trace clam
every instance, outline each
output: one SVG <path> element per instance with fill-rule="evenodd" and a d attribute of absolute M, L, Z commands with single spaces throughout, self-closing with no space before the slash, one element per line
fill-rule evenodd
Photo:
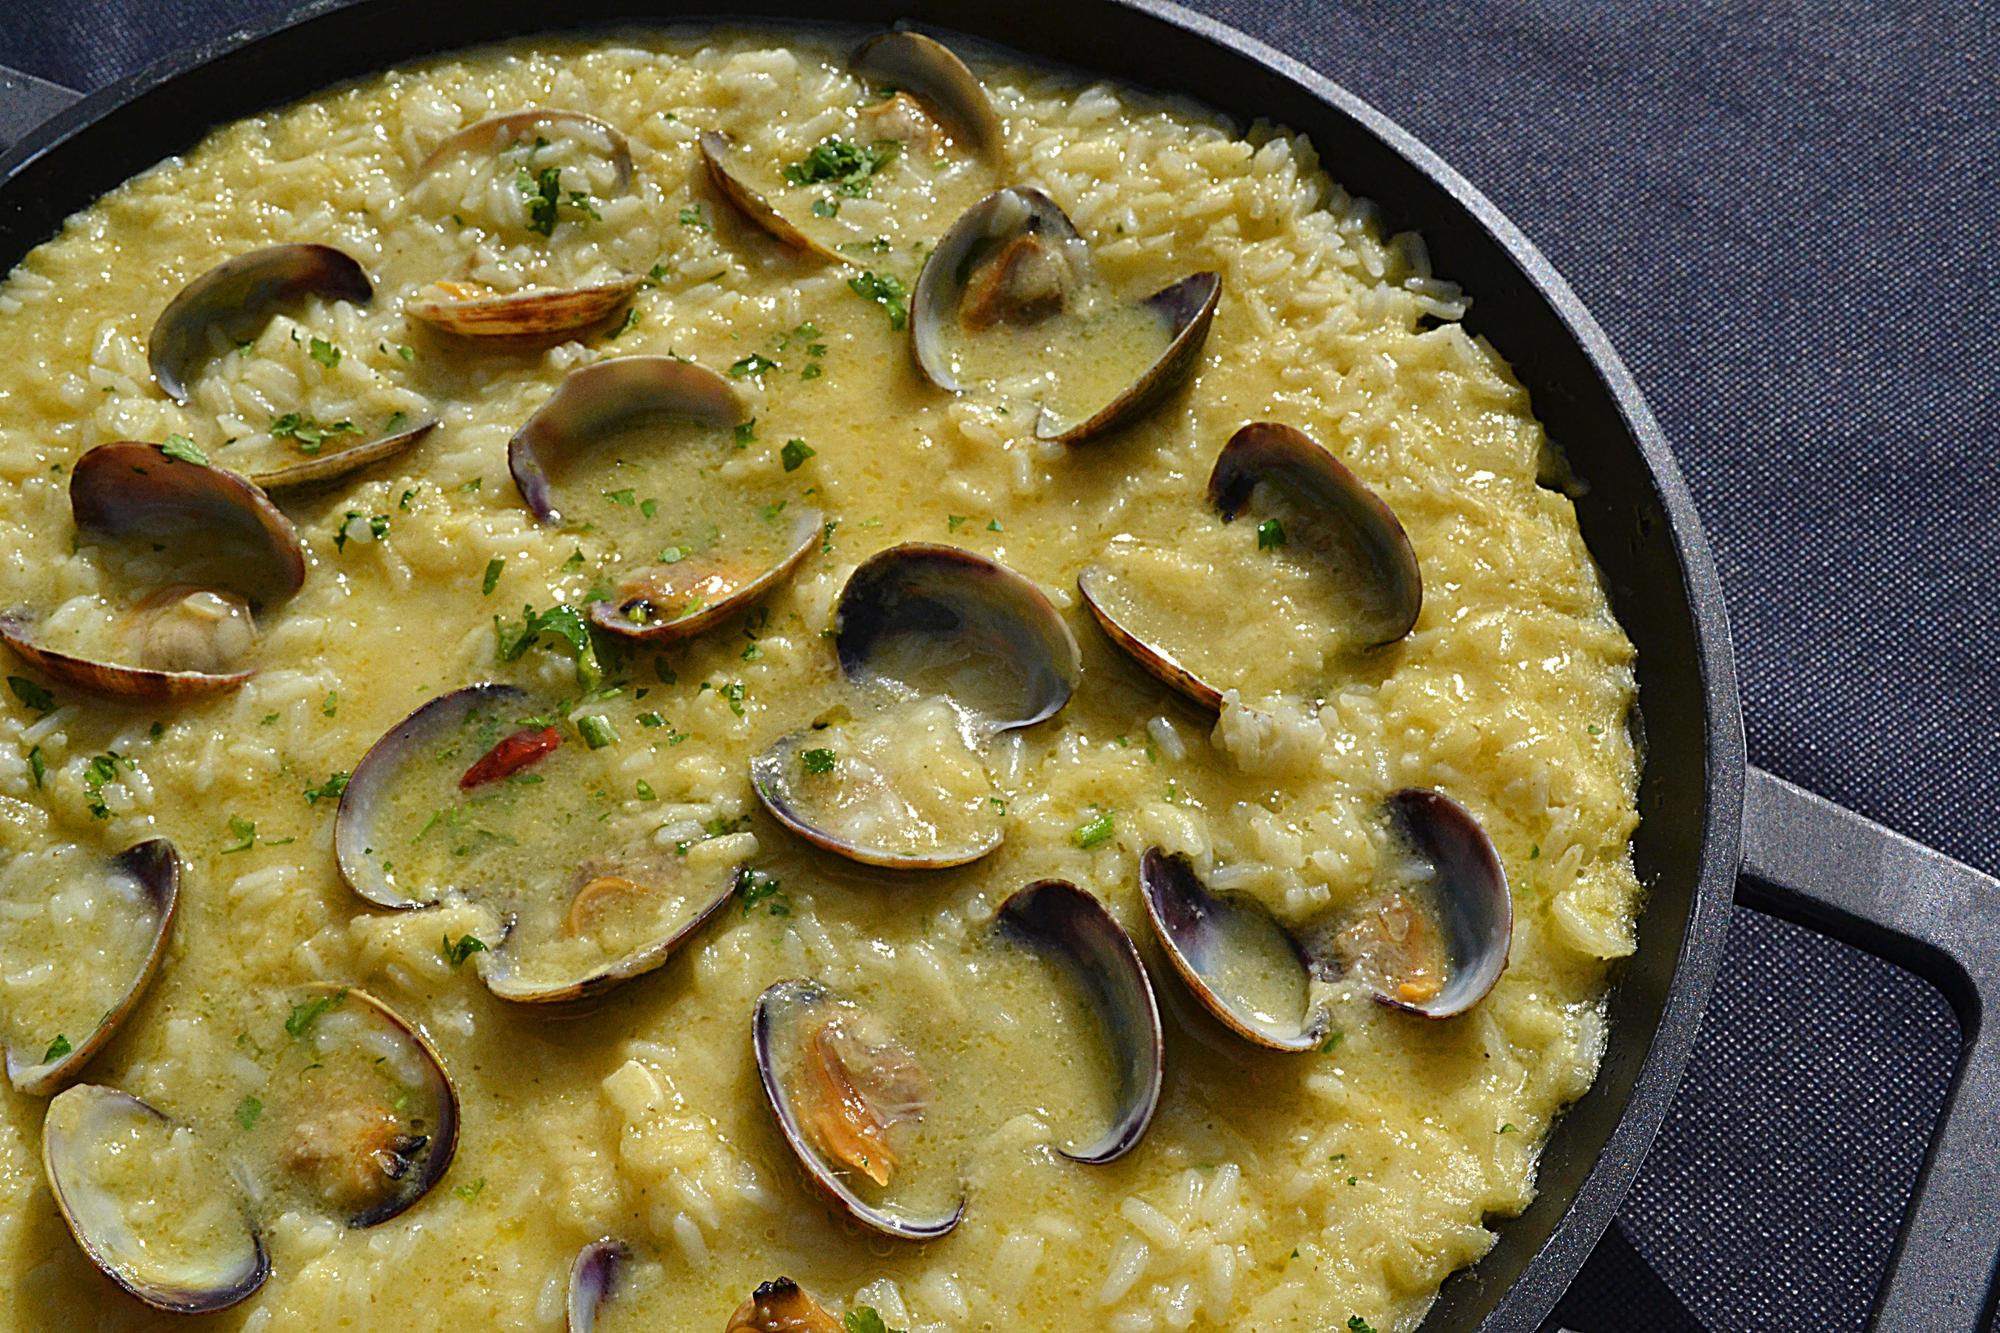
<path fill-rule="evenodd" d="M 248 473 L 248 480 L 268 492 L 290 491 L 333 481 L 402 453 L 430 432 L 439 423 L 435 417 L 429 417 L 413 425 L 355 445 L 332 450 L 286 465 Z"/>
<path fill-rule="evenodd" d="M 363 305 L 372 299 L 373 286 L 356 260 L 336 248 L 314 244 L 287 244 L 260 249 L 225 261 L 185 286 L 159 316 L 149 337 L 148 361 L 155 380 L 170 397 L 183 404 L 189 400 L 187 381 L 201 362 L 212 353 L 209 328 L 263 314 L 267 308 L 312 294 Z"/>
<path fill-rule="evenodd" d="M 76 524 L 83 533 L 169 551 L 177 582 L 151 592 L 120 618 L 116 632 L 123 662 L 85 655 L 48 642 L 37 632 L 33 615 L 19 609 L 0 614 L 0 638 L 25 660 L 74 688 L 125 698 L 175 700 L 236 688 L 253 674 L 240 666 L 256 643 L 254 609 L 297 592 L 305 577 L 304 549 L 294 527 L 259 488 L 235 474 L 168 454 L 160 445 L 117 441 L 86 451 L 72 470 L 70 493 Z"/>
<path fill-rule="evenodd" d="M 156 444 L 126 441 L 98 445 L 79 458 L 71 472 L 70 497 L 74 519 L 81 532 L 107 539 L 136 539 L 172 548 L 177 574 L 188 583 L 235 593 L 255 608 L 294 594 L 305 581 L 305 552 L 296 530 L 259 487 L 232 472 L 175 457 Z"/>
<path fill-rule="evenodd" d="M 497 154 L 520 141 L 525 132 L 542 127 L 561 125 L 576 126 L 601 135 L 609 146 L 609 157 L 617 174 L 617 188 L 621 193 L 629 189 L 633 175 L 633 165 L 628 141 L 618 130 L 598 118 L 572 110 L 553 108 L 530 108 L 485 119 L 452 133 L 437 145 L 418 168 L 419 177 L 427 175 L 448 158 L 458 153 L 472 151 Z"/>
<path fill-rule="evenodd" d="M 602 322 L 627 303 L 644 281 L 635 275 L 621 275 L 613 280 L 575 288 L 529 290 L 504 296 L 460 281 L 440 280 L 427 285 L 405 301 L 405 311 L 414 319 L 463 338 L 555 338 Z M 528 132 L 542 128 L 571 125 L 603 137 L 616 174 L 615 191 L 619 195 L 629 191 L 634 173 L 628 140 L 615 129 L 596 117 L 570 110 L 534 108 L 489 118 L 452 134 L 442 141 L 419 167 L 418 175 L 425 176 L 450 157 L 466 152 L 498 153 L 520 142 Z"/>
<path fill-rule="evenodd" d="M 1278 423 L 1260 422 L 1243 426 L 1226 443 L 1210 473 L 1208 499 L 1226 523 L 1248 508 L 1259 485 L 1275 487 L 1339 541 L 1366 572 L 1366 586 L 1374 596 L 1357 617 L 1364 641 L 1370 647 L 1384 646 L 1405 637 L 1416 624 L 1422 601 L 1421 572 L 1408 536 L 1391 509 L 1326 449 L 1295 428 Z"/>
<path fill-rule="evenodd" d="M 1097 276 L 1087 245 L 1061 208 L 1041 190 L 1011 186 L 991 193 L 959 218 L 925 262 L 911 299 L 911 329 L 916 360 L 927 379 L 949 391 L 1027 381 L 1041 397 L 1036 437 L 1066 443 L 1078 442 L 1135 420 L 1188 377 L 1198 360 L 1219 303 L 1221 280 L 1213 271 L 1194 273 L 1136 302 L 1119 297 Z"/>
<path fill-rule="evenodd" d="M 553 338 L 604 322 L 633 298 L 644 280 L 640 276 L 622 275 L 616 279 L 576 288 L 538 289 L 502 295 L 452 280 L 438 280 L 418 290 L 405 304 L 405 312 L 423 323 L 464 338 Z"/>
<path fill-rule="evenodd" d="M 1230 1029 L 1255 1044 L 1289 1053 L 1318 1049 L 1330 1031 L 1330 987 L 1344 976 L 1355 973 L 1378 1004 L 1436 1020 L 1461 1015 L 1485 997 L 1504 970 L 1511 939 L 1512 902 L 1502 866 L 1483 830 L 1465 809 L 1435 791 L 1405 788 L 1388 799 L 1389 817 L 1408 854 L 1397 883 L 1346 918 L 1316 921 L 1302 931 L 1291 930 L 1249 894 L 1211 893 L 1186 857 L 1151 848 L 1141 857 L 1141 898 L 1167 956 L 1195 996 Z"/>
<path fill-rule="evenodd" d="M 320 984 L 297 991 L 276 1060 L 262 1091 L 259 1115 L 246 1133 L 250 1152 L 271 1162 L 287 1190 L 313 1208 L 360 1230 L 388 1221 L 417 1203 L 443 1177 L 455 1153 L 459 1111 L 457 1095 L 436 1051 L 418 1029 L 378 999 L 359 989 Z"/>
<path fill-rule="evenodd" d="M 835 613 L 835 645 L 842 671 L 855 682 L 887 682 L 907 692 L 943 695 L 968 717 L 976 732 L 991 734 L 1032 725 L 1055 715 L 1067 702 L 1081 678 L 1081 654 L 1073 635 L 1045 594 L 1024 576 L 969 550 L 940 544 L 906 543 L 880 551 L 858 566 L 845 585 Z"/>
<path fill-rule="evenodd" d="M 463 781 L 511 728 L 508 723 L 529 713 L 535 705 L 527 690 L 503 684 L 478 684 L 448 693 L 419 707 L 374 743 L 354 769 L 340 797 L 334 828 L 334 851 L 342 877 L 359 896 L 380 906 L 406 909 L 434 905 L 442 895 L 441 885 L 425 883 L 402 884 L 411 878 L 407 870 L 400 878 L 395 867 L 402 839 L 388 826 L 405 804 L 403 788 L 417 767 L 440 755 L 459 771 L 451 775 Z M 478 734 L 469 747 L 460 742 L 468 730 Z"/>
<path fill-rule="evenodd" d="M 855 73 L 893 90 L 887 96 L 857 113 L 856 132 L 867 140 L 867 150 L 841 143 L 851 154 L 894 146 L 894 152 L 917 151 L 934 162 L 951 146 L 964 147 L 982 166 L 984 180 L 989 184 L 1004 151 L 1004 129 L 977 77 L 946 46 L 920 33 L 898 30 L 875 35 L 857 48 L 850 62 Z M 751 223 L 786 244 L 836 262 L 848 262 L 838 248 L 813 232 L 832 234 L 841 225 L 795 222 L 749 181 L 752 169 L 727 133 L 711 129 L 700 136 L 699 149 L 706 172 L 718 192 Z M 814 217 L 838 216 L 838 198 L 815 200 Z M 787 177 L 795 184 L 818 183 L 821 178 L 810 181 Z"/>
<path fill-rule="evenodd" d="M 838 1320 L 792 1279 L 781 1277 L 760 1285 L 731 1315 L 724 1333 L 844 1333 L 849 1326 Z"/>
<path fill-rule="evenodd" d="M 263 1285 L 270 1267 L 261 1238 L 248 1220 L 227 1169 L 187 1130 L 141 1099 L 106 1087 L 80 1083 L 51 1100 L 43 1126 L 42 1162 L 60 1214 L 83 1253 L 116 1284 L 156 1310 L 187 1314 L 220 1310 L 241 1301 Z"/>
<path fill-rule="evenodd" d="M 559 495 L 565 474 L 603 452 L 612 438 L 634 439 L 654 461 L 686 446 L 676 427 L 717 433 L 746 421 L 744 405 L 726 379 L 698 365 L 671 357 L 636 356 L 606 360 L 571 373 L 509 442 L 509 467 L 523 500 L 540 521 L 551 526 L 576 522 L 579 504 L 602 494 L 598 488 L 578 486 L 572 498 Z M 818 509 L 797 505 L 745 526 L 706 549 L 647 545 L 648 555 L 622 576 L 613 598 L 590 606 L 592 622 L 611 633 L 651 642 L 669 642 L 694 635 L 755 602 L 792 575 L 821 535 L 824 516 Z M 698 475 L 670 480 L 683 491 L 704 484 Z M 680 505 L 700 505 L 698 496 L 682 494 Z M 649 531 L 640 524 L 633 540 Z"/>
<path fill-rule="evenodd" d="M 583 998 L 659 968 L 683 942 L 715 915 L 736 894 L 738 874 L 709 876 L 707 882 L 678 857 L 592 855 L 565 878 L 565 892 L 555 895 L 535 893 L 533 902 L 515 909 L 502 939 L 476 958 L 481 981 L 498 998 L 526 1003 L 553 1003 Z"/>
<path fill-rule="evenodd" d="M 1285 507 L 1284 542 L 1305 549 L 1316 577 L 1345 577 L 1350 595 L 1343 599 L 1349 640 L 1366 649 L 1381 648 L 1406 636 L 1416 623 L 1422 600 L 1421 571 L 1407 535 L 1389 507 L 1328 451 L 1293 427 L 1267 422 L 1247 425 L 1236 432 L 1221 451 L 1208 482 L 1207 497 L 1226 524 L 1249 508 L 1261 484 Z M 1189 658 L 1203 650 L 1195 640 L 1177 645 L 1170 642 L 1176 627 L 1199 633 L 1203 626 L 1176 626 L 1177 617 L 1162 618 L 1145 606 L 1145 598 L 1110 564 L 1087 566 L 1077 578 L 1082 601 L 1113 643 L 1151 674 L 1206 709 L 1220 709 L 1228 682 Z"/>
<path fill-rule="evenodd" d="M 1044 880 L 1011 894 L 1001 907 L 994 923 L 999 934 L 1036 952 L 1065 970 L 1089 997 L 1117 1073 L 1116 1111 L 1109 1126 L 1092 1142 L 1058 1148 L 1064 1157 L 1085 1165 L 1114 1161 L 1134 1148 L 1152 1121 L 1162 1090 L 1164 1050 L 1160 1019 L 1149 978 L 1131 938 L 1094 896 L 1065 881 Z"/>
<path fill-rule="evenodd" d="M 934 1094 L 931 1082 L 917 1056 L 868 1010 L 815 980 L 787 980 L 774 984 L 761 994 L 754 1014 L 753 1047 L 760 1078 L 781 1133 L 815 1184 L 865 1226 L 899 1239 L 928 1240 L 943 1236 L 957 1226 L 966 1206 L 961 1184 L 925 1163 L 918 1149 L 921 1123 Z"/>
<path fill-rule="evenodd" d="M 912 543 L 883 550 L 862 563 L 848 580 L 836 609 L 835 642 L 841 669 L 857 685 L 875 687 L 872 698 L 857 700 L 858 710 L 783 737 L 751 760 L 750 771 L 759 800 L 785 827 L 828 850 L 865 864 L 899 868 L 933 868 L 963 864 L 990 853 L 1003 840 L 1003 808 L 978 749 L 993 734 L 1043 721 L 1064 707 L 1081 677 L 1080 651 L 1060 615 L 1032 581 L 984 557 L 952 546 Z"/>
<path fill-rule="evenodd" d="M 62 1034 L 24 1044 L 9 1043 L 6 1050 L 6 1074 L 18 1090 L 29 1095 L 47 1095 L 72 1080 L 119 1029 L 149 985 L 162 960 L 177 910 L 181 862 L 170 841 L 156 838 L 131 846 L 100 871 L 93 865 L 89 873 L 132 919 L 134 947 L 112 961 L 123 970 L 109 1005 L 98 1015 L 92 996 L 91 1029 L 74 1043 Z M 69 978 L 64 989 L 82 995 L 90 972 L 111 949 L 102 939 L 83 956 L 61 960 Z M 64 937 L 60 945 L 76 943 Z"/>
<path fill-rule="evenodd" d="M 569 1273 L 566 1301 L 566 1324 L 568 1333 L 593 1333 L 598 1314 L 613 1297 L 620 1281 L 621 1271 L 630 1260 L 630 1251 L 625 1244 L 611 1237 L 605 1237 L 585 1245 L 576 1256 Z"/>

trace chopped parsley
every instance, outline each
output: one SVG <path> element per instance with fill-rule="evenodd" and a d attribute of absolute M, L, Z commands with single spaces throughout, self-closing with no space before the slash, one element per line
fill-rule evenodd
<path fill-rule="evenodd" d="M 1286 544 L 1286 535 L 1280 521 L 1274 517 L 1260 523 L 1256 530 L 1257 547 L 1261 550 L 1280 547 Z"/>
<path fill-rule="evenodd" d="M 833 536 L 840 520 L 830 520 L 824 524 L 821 536 L 820 549 L 822 553 L 831 553 L 833 549 Z"/>
<path fill-rule="evenodd" d="M 295 1005 L 284 1023 L 286 1033 L 295 1039 L 304 1037 L 325 1013 L 340 1006 L 344 1001 L 347 991 L 344 987 L 334 992 L 316 996 Z"/>
<path fill-rule="evenodd" d="M 1003 533 L 1005 530 L 997 518 L 989 521 L 987 528 L 988 531 L 996 533 Z"/>
<path fill-rule="evenodd" d="M 830 748 L 817 748 L 804 751 L 801 755 L 802 766 L 808 774 L 823 775 L 833 771 L 836 761 L 836 753 Z"/>
<path fill-rule="evenodd" d="M 849 280 L 848 285 L 855 294 L 883 306 L 893 330 L 901 331 L 905 326 L 908 319 L 907 292 L 901 281 L 891 274 L 878 274 L 871 270 Z"/>
<path fill-rule="evenodd" d="M 1498 1134 L 1506 1134 L 1519 1132 L 1517 1127 L 1510 1122 L 1501 1125 L 1496 1132 Z"/>
<path fill-rule="evenodd" d="M 856 145 L 835 137 L 830 137 L 816 146 L 799 162 L 787 165 L 783 170 L 785 180 L 800 187 L 831 182 L 837 193 L 851 197 L 867 196 L 869 190 L 869 178 L 894 160 L 900 150 L 900 144 L 892 140 L 882 140 L 865 145 Z"/>
<path fill-rule="evenodd" d="M 1115 834 L 1114 812 L 1106 811 L 1085 822 L 1074 830 L 1072 839 L 1077 848 L 1088 849 L 1110 840 Z"/>
<path fill-rule="evenodd" d="M 948 531 L 954 532 L 963 524 L 967 521 L 966 516 L 958 515 L 947 515 L 947 522 Z"/>
<path fill-rule="evenodd" d="M 247 1132 L 253 1129 L 258 1122 L 264 1110 L 263 1102 L 255 1096 L 246 1094 L 239 1103 L 235 1112 L 235 1118 L 240 1127 Z"/>
<path fill-rule="evenodd" d="M 636 502 L 636 492 L 631 488 L 623 488 L 618 490 L 603 492 L 604 498 L 614 504 L 626 506 L 633 506 Z"/>
<path fill-rule="evenodd" d="M 504 557 L 496 557 L 491 559 L 485 569 L 482 581 L 482 589 L 483 595 L 491 595 L 496 588 L 504 569 L 506 561 Z"/>
<path fill-rule="evenodd" d="M 24 705 L 40 713 L 47 713 L 55 707 L 53 694 L 47 689 L 26 677 L 11 675 L 6 678 L 9 689 Z"/>
<path fill-rule="evenodd" d="M 755 439 L 756 418 L 752 418 L 734 427 L 734 443 L 736 448 L 743 449 Z"/>
<path fill-rule="evenodd" d="M 804 440 L 799 438 L 792 438 L 785 443 L 781 451 L 782 468 L 787 472 L 794 471 L 816 455 L 816 451 L 806 444 Z"/>
<path fill-rule="evenodd" d="M 648 782 L 643 779 L 638 779 L 635 785 L 635 791 L 638 799 L 651 802 L 657 800 L 657 794 Z"/>
<path fill-rule="evenodd" d="M 740 718 L 745 715 L 744 701 L 745 688 L 742 682 L 733 682 L 721 686 L 719 692 L 728 704 L 735 716 Z"/>
<path fill-rule="evenodd" d="M 338 704 L 338 695 L 336 691 L 329 691 L 322 702 L 321 709 L 322 715 L 330 718 L 336 715 Z"/>
<path fill-rule="evenodd" d="M 699 205 L 689 205 L 680 209 L 678 219 L 681 225 L 695 228 L 704 231 L 709 230 L 710 226 Z M 659 271 L 651 275 L 655 283 L 664 273 L 663 267 L 656 264 L 655 269 Z"/>
<path fill-rule="evenodd" d="M 638 325 L 642 319 L 641 312 L 634 306 L 628 306 L 624 319 L 619 326 L 607 335 L 608 340 L 615 340 Z"/>
<path fill-rule="evenodd" d="M 689 553 L 686 549 L 678 546 L 670 546 L 660 549 L 658 559 L 665 564 L 675 564 L 685 559 Z"/>
<path fill-rule="evenodd" d="M 1344 1031 L 1335 1029 L 1323 1040 L 1317 1049 L 1319 1054 L 1330 1054 L 1338 1048 L 1344 1039 Z"/>
<path fill-rule="evenodd" d="M 336 551 L 343 551 L 350 535 L 349 530 L 352 523 L 364 517 L 363 511 L 349 510 L 345 514 L 334 535 Z M 390 529 L 390 517 L 384 513 L 367 517 L 366 526 L 373 539 L 379 542 L 385 539 Z"/>
<path fill-rule="evenodd" d="M 858 1306 L 847 1312 L 844 1318 L 844 1333 L 903 1333 L 903 1331 L 889 1328 L 880 1314 L 873 1306 Z"/>
<path fill-rule="evenodd" d="M 454 1194 L 461 1199 L 469 1203 L 475 1201 L 483 1191 L 487 1182 L 486 1177 L 481 1176 L 469 1185 L 461 1185 L 454 1188 Z"/>
<path fill-rule="evenodd" d="M 563 191 L 561 183 L 561 168 L 546 167 L 532 174 L 524 167 L 517 169 L 516 184 L 523 198 L 527 219 L 527 230 L 549 238 L 557 225 L 559 208 L 567 207 L 591 219 L 602 220 L 588 194 L 580 191 Z"/>
<path fill-rule="evenodd" d="M 792 905 L 779 880 L 756 870 L 745 869 L 739 876 L 737 891 L 742 903 L 742 915 L 748 917 L 759 904 L 773 917 L 785 917 L 791 915 Z"/>
<path fill-rule="evenodd" d="M 637 720 L 641 726 L 649 728 L 658 728 L 666 725 L 664 718 L 658 712 L 648 712 L 638 716 Z"/>
<path fill-rule="evenodd" d="M 232 814 L 228 821 L 230 834 L 239 841 L 222 849 L 223 855 L 251 850 L 256 841 L 256 823 Z"/>
<path fill-rule="evenodd" d="M 779 363 L 759 353 L 752 353 L 731 364 L 727 373 L 733 378 L 740 378 L 758 377 L 770 370 L 782 368 Z M 739 439 L 743 438 L 744 427 L 738 426 Z M 754 427 L 754 419 L 748 425 Z"/>
<path fill-rule="evenodd" d="M 825 197 L 813 201 L 811 208 L 813 215 L 819 217 L 832 217 L 837 215 L 839 210 L 839 201 L 831 197 Z"/>
<path fill-rule="evenodd" d="M 64 1035 L 58 1034 L 46 1049 L 42 1060 L 44 1064 L 51 1063 L 61 1059 L 72 1053 L 73 1047 L 69 1040 Z"/>
<path fill-rule="evenodd" d="M 344 792 L 350 779 L 350 774 L 346 772 L 334 772 L 326 781 L 318 786 L 305 789 L 304 794 L 309 803 L 315 805 L 323 799 L 338 800 Z"/>
<path fill-rule="evenodd" d="M 314 361 L 329 369 L 336 368 L 342 358 L 342 350 L 325 339 L 314 337 L 309 341 L 309 354 Z"/>
<path fill-rule="evenodd" d="M 1351 1315 L 1347 1322 L 1347 1327 L 1350 1333 L 1376 1333 L 1373 1327 L 1359 1315 Z"/>
<path fill-rule="evenodd" d="M 301 451 L 309 455 L 318 454 L 327 437 L 346 433 L 359 434 L 361 429 L 350 420 L 343 420 L 329 424 L 322 424 L 315 417 L 295 412 L 289 412 L 273 421 L 267 431 L 273 438 L 291 438 L 297 443 Z"/>
<path fill-rule="evenodd" d="M 539 613 L 524 604 L 522 623 L 518 628 L 510 626 L 499 616 L 494 617 L 497 659 L 502 662 L 517 660 L 533 644 L 537 642 L 574 660 L 578 685 L 585 690 L 595 690 L 602 681 L 602 669 L 586 621 L 574 607 L 559 604 Z"/>
<path fill-rule="evenodd" d="M 441 937 L 440 956 L 454 968 L 462 966 L 472 954 L 487 951 L 488 946 L 476 935 L 468 933 L 454 942 L 447 933 Z"/>
<path fill-rule="evenodd" d="M 590 750 L 596 750 L 617 743 L 619 737 L 613 725 L 603 715 L 591 714 L 578 719 L 574 724 Z"/>
<path fill-rule="evenodd" d="M 46 764 L 41 747 L 37 745 L 30 749 L 28 756 L 28 762 L 34 784 L 37 789 L 43 788 L 46 772 Z"/>
<path fill-rule="evenodd" d="M 169 434 L 160 449 L 167 457 L 194 464 L 206 466 L 209 462 L 205 455 L 195 443 L 187 437 L 177 434 Z"/>
<path fill-rule="evenodd" d="M 84 775 L 84 782 L 87 806 L 94 819 L 109 819 L 111 812 L 103 799 L 102 790 L 105 785 L 115 779 L 118 763 L 123 762 L 129 768 L 135 767 L 132 761 L 123 757 L 115 751 L 108 751 L 89 760 Z"/>

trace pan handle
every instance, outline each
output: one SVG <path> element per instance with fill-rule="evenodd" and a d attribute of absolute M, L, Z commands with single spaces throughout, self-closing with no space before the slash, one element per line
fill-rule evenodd
<path fill-rule="evenodd" d="M 1981 1328 L 1992 1303 L 1996 1262 L 2000 1262 L 2000 1026 L 1984 1023 L 1989 1007 L 2000 1003 L 2000 881 L 1759 769 L 1748 771 L 1745 817 L 1744 902 L 1867 950 L 1934 983 L 1954 1008 L 1965 1036 L 1962 1056 L 1878 1298 L 1871 1328 L 1899 1333 L 1970 1333 Z"/>
<path fill-rule="evenodd" d="M 80 99 L 82 94 L 60 85 L 0 64 L 0 155 L 27 136 L 34 128 Z"/>

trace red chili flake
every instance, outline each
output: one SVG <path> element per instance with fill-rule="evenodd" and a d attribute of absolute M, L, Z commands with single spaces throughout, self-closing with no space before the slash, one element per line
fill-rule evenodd
<path fill-rule="evenodd" d="M 561 744 L 561 733 L 555 726 L 543 728 L 525 728 L 504 738 L 465 771 L 458 784 L 462 791 L 508 777 L 543 759 Z"/>

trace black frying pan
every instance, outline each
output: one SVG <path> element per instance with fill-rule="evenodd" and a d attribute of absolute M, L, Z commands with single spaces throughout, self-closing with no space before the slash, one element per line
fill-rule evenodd
<path fill-rule="evenodd" d="M 1637 955 L 1622 968 L 1611 997 L 1611 1039 L 1597 1083 L 1555 1126 L 1541 1163 L 1539 1194 L 1524 1215 L 1501 1223 L 1493 1251 L 1446 1283 L 1426 1330 L 1535 1330 L 1616 1212 L 1672 1099 L 1713 981 L 1739 870 L 1750 903 L 1826 931 L 1920 973 L 1945 991 L 1967 1035 L 1966 1051 L 1877 1305 L 1878 1329 L 1971 1331 L 1989 1314 L 2000 1239 L 2000 1034 L 1981 1030 L 1986 1002 L 2000 998 L 2000 883 L 1747 764 L 1725 612 L 1707 544 L 1661 432 L 1600 329 L 1542 257 L 1473 187 L 1383 116 L 1299 63 L 1221 25 L 1159 0 L 1067 0 L 1058 6 L 999 0 L 750 1 L 716 18 L 934 24 L 1143 86 L 1165 81 L 1243 119 L 1270 118 L 1309 134 L 1341 183 L 1378 203 L 1392 228 L 1422 231 L 1437 270 L 1477 296 L 1468 328 L 1493 340 L 1532 393 L 1537 412 L 1586 488 L 1576 508 L 1620 619 L 1636 644 L 1646 752 L 1634 859 L 1649 890 Z M 289 17 L 164 60 L 143 74 L 86 97 L 0 71 L 0 140 L 26 135 L 0 161 L 0 271 L 55 231 L 64 217 L 162 157 L 189 148 L 209 127 L 410 58 L 552 28 L 702 18 L 701 0 L 484 1 L 476 6 L 411 4 L 404 0 L 317 0 Z"/>

